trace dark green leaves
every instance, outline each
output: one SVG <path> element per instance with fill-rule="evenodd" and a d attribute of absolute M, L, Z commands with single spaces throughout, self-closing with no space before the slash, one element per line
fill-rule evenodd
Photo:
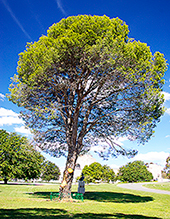
<path fill-rule="evenodd" d="M 118 174 L 117 179 L 122 181 L 123 182 L 136 182 L 151 181 L 153 178 L 152 173 L 149 172 L 144 164 L 144 162 L 142 161 L 136 161 L 132 162 L 131 164 L 131 162 L 124 166 L 119 169 L 119 173 Z"/>
<path fill-rule="evenodd" d="M 76 150 L 78 155 L 89 150 L 92 144 L 96 144 L 96 142 L 105 141 L 109 144 L 108 153 L 103 153 L 103 157 L 108 154 L 113 156 L 117 154 L 129 155 L 120 145 L 115 144 L 114 139 L 120 137 L 125 137 L 143 144 L 149 140 L 152 136 L 157 123 L 164 112 L 163 105 L 164 100 L 161 94 L 163 83 L 164 85 L 163 77 L 167 67 L 166 61 L 162 53 L 157 52 L 153 55 L 149 46 L 145 43 L 133 40 L 128 37 L 129 30 L 127 24 L 118 18 L 111 19 L 106 16 L 95 16 L 81 15 L 66 18 L 57 23 L 52 25 L 47 32 L 47 36 L 43 36 L 36 42 L 27 45 L 26 50 L 19 55 L 18 70 L 18 76 L 14 77 L 10 89 L 10 93 L 9 99 L 26 110 L 21 114 L 27 126 L 35 131 L 36 141 L 41 148 L 48 153 L 57 156 L 65 155 L 71 146 L 71 150 Z"/>
<path fill-rule="evenodd" d="M 20 137 L 22 136 L 15 134 L 17 133 L 9 133 L 4 130 L 1 129 L 0 132 L 0 177 L 8 179 L 12 178 L 23 179 L 32 179 L 37 178 L 39 177 L 41 172 L 42 164 L 44 160 L 43 156 L 38 152 L 36 151 L 32 145 L 31 146 L 26 138 L 27 137 Z"/>

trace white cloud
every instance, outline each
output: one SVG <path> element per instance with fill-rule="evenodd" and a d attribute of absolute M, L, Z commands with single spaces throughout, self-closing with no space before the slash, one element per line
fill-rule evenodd
<path fill-rule="evenodd" d="M 160 152 L 149 152 L 145 154 L 140 154 L 140 153 L 136 155 L 133 159 L 134 160 L 141 160 L 145 162 L 151 162 L 159 164 L 165 166 L 166 160 L 166 159 L 169 155 L 169 153 L 162 151 Z"/>
<path fill-rule="evenodd" d="M 6 125 L 19 124 L 23 124 L 23 120 L 19 118 L 19 114 L 18 114 L 11 110 L 0 107 L 0 126 Z"/>
<path fill-rule="evenodd" d="M 170 135 L 167 135 L 166 138 L 170 137 Z"/>
<path fill-rule="evenodd" d="M 167 108 L 166 113 L 170 115 L 170 108 Z"/>
<path fill-rule="evenodd" d="M 123 142 L 129 139 L 126 137 L 120 137 L 116 139 L 115 138 L 115 143 L 119 144 L 119 145 L 123 146 Z"/>
<path fill-rule="evenodd" d="M 6 125 L 19 124 L 23 124 L 23 120 L 17 117 L 7 116 L 9 117 L 5 116 L 4 117 L 0 117 L 0 126 Z"/>
<path fill-rule="evenodd" d="M 162 92 L 164 95 L 165 101 L 170 100 L 170 93 L 166 92 Z"/>
<path fill-rule="evenodd" d="M 0 116 L 2 117 L 3 116 L 7 116 L 18 117 L 18 114 L 11 110 L 0 107 Z"/>
<path fill-rule="evenodd" d="M 3 101 L 4 101 L 5 97 L 5 95 L 1 93 L 0 94 L 0 100 Z"/>
<path fill-rule="evenodd" d="M 96 146 L 92 146 L 90 150 L 91 151 L 103 151 L 107 150 L 108 146 L 109 145 L 105 142 L 99 140 L 98 143 L 98 145 Z M 127 140 L 129 139 L 126 137 L 118 137 L 120 138 L 115 138 L 114 141 L 115 143 L 121 146 L 125 145 L 122 143 Z"/>
<path fill-rule="evenodd" d="M 14 128 L 15 132 L 17 132 L 25 134 L 31 134 L 30 130 L 26 128 L 23 126 L 19 127 Z"/>

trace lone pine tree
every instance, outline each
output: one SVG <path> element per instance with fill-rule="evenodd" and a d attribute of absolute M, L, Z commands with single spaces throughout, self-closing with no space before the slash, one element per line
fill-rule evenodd
<path fill-rule="evenodd" d="M 107 158 L 111 155 L 116 156 L 120 154 L 125 155 L 133 155 L 137 152 L 134 150 L 126 150 L 119 145 L 114 141 L 115 137 L 120 137 L 125 136 L 131 140 L 135 140 L 139 143 L 144 143 L 149 140 L 158 121 L 163 112 L 163 106 L 164 99 L 161 93 L 164 82 L 163 77 L 167 67 L 163 54 L 157 52 L 153 55 L 146 43 L 133 40 L 128 37 L 129 30 L 127 24 L 118 18 L 111 19 L 106 16 L 99 16 L 81 15 L 66 18 L 57 23 L 53 24 L 47 31 L 47 36 L 41 36 L 37 42 L 27 44 L 25 51 L 19 54 L 19 59 L 17 71 L 19 73 L 13 77 L 13 82 L 11 83 L 9 99 L 26 110 L 20 113 L 26 125 L 34 131 L 35 136 L 35 140 L 41 149 L 53 156 L 58 157 L 63 155 L 68 157 L 67 158 L 61 190 L 63 194 L 70 194 L 74 171 L 78 156 L 90 150 L 91 145 L 97 145 L 100 140 L 107 142 L 104 151 L 98 151 L 99 155 Z"/>

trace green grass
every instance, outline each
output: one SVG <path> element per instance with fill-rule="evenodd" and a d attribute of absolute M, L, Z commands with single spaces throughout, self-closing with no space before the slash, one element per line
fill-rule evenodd
<path fill-rule="evenodd" d="M 50 192 L 58 192 L 59 185 L 46 185 L 42 186 L 30 185 L 6 185 L 0 184 L 0 219 L 6 219 L 13 218 L 18 219 L 25 218 L 34 219 L 32 218 L 41 219 L 65 219 L 75 218 L 78 219 L 97 219 L 101 218 L 108 219 L 112 218 L 133 219 L 151 219 L 170 218 L 170 195 L 157 194 L 137 191 L 133 191 L 120 188 L 115 185 L 110 184 L 90 185 L 86 185 L 86 193 L 84 197 L 84 202 L 61 203 L 54 200 L 50 202 Z M 77 186 L 73 186 L 73 192 L 77 191 Z"/>
<path fill-rule="evenodd" d="M 155 189 L 163 190 L 170 191 L 170 182 L 164 182 L 166 183 L 161 183 L 151 184 L 143 185 L 148 188 Z"/>

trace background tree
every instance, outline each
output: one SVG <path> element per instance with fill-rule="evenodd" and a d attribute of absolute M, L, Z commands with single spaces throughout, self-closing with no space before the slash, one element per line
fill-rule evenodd
<path fill-rule="evenodd" d="M 83 173 L 85 178 L 84 179 L 85 182 L 88 183 L 92 182 L 94 183 L 100 181 L 106 182 L 113 181 L 114 181 L 115 177 L 115 173 L 114 172 L 110 167 L 106 165 L 102 166 L 100 163 L 96 162 L 93 163 L 88 166 L 87 164 L 83 169 L 82 172 Z"/>
<path fill-rule="evenodd" d="M 28 180 L 35 179 L 39 178 L 42 172 L 43 167 L 43 163 L 45 159 L 41 154 L 40 152 L 36 151 L 34 147 L 28 143 L 24 144 L 26 145 L 22 145 L 22 150 L 18 152 L 19 154 L 16 167 L 17 169 L 17 171 L 14 178 Z"/>
<path fill-rule="evenodd" d="M 44 158 L 41 154 L 34 149 L 32 145 L 30 145 L 26 137 L 23 137 L 14 133 L 9 133 L 6 131 L 1 129 L 0 132 L 0 175 L 3 179 L 4 177 L 4 181 L 6 184 L 8 180 L 12 178 L 23 179 L 31 179 L 39 177 L 41 172 L 42 165 Z"/>
<path fill-rule="evenodd" d="M 143 161 L 133 161 L 135 162 L 130 162 L 126 165 L 120 168 L 119 171 L 117 178 L 117 179 L 122 181 L 123 182 L 135 182 L 150 181 L 154 178 L 153 177 L 152 173 L 148 171 Z"/>
<path fill-rule="evenodd" d="M 109 183 L 111 180 L 112 182 L 115 181 L 115 174 L 114 170 L 109 167 L 110 166 L 104 165 L 102 168 L 102 181 L 105 182 Z"/>
<path fill-rule="evenodd" d="M 84 178 L 85 182 L 89 183 L 92 182 L 96 183 L 94 182 L 99 181 L 102 179 L 102 165 L 100 163 L 96 162 L 93 163 L 88 166 L 87 164 L 83 169 L 82 172 L 84 174 L 85 180 Z"/>
<path fill-rule="evenodd" d="M 41 177 L 42 180 L 50 182 L 48 181 L 52 180 L 58 180 L 60 175 L 61 174 L 59 169 L 58 166 L 53 163 L 49 161 L 45 161 L 43 164 L 43 171 Z"/>
<path fill-rule="evenodd" d="M 165 178 L 166 178 L 170 179 L 170 156 L 168 156 L 166 160 L 166 164 L 164 169 L 162 173 L 164 177 Z"/>
<path fill-rule="evenodd" d="M 67 156 L 66 167 L 62 178 L 66 185 L 60 190 L 64 194 L 70 194 L 74 171 L 77 159 L 80 154 L 89 151 L 91 146 L 97 145 L 100 140 L 107 142 L 103 151 L 97 151 L 101 157 L 107 158 L 111 155 L 116 156 L 120 154 L 129 156 L 136 154 L 136 150 L 126 150 L 114 142 L 115 138 L 122 136 L 126 136 L 131 140 L 135 140 L 139 143 L 144 143 L 149 140 L 158 121 L 163 112 L 163 104 L 164 100 L 161 94 L 162 87 L 164 83 L 163 76 L 166 69 L 166 62 L 162 53 L 156 52 L 153 56 L 148 45 L 128 38 L 129 31 L 127 24 L 118 18 L 111 19 L 106 16 L 95 16 L 81 15 L 79 16 L 69 17 L 51 26 L 47 32 L 47 36 L 40 37 L 38 41 L 33 43 L 28 43 L 25 51 L 19 54 L 18 70 L 18 75 L 14 76 L 13 81 L 10 87 L 10 94 L 9 99 L 19 106 L 26 108 L 21 114 L 27 126 L 35 131 L 35 140 L 42 150 L 56 157 L 63 155 Z M 67 168 L 72 168 L 73 172 L 69 173 Z"/>

